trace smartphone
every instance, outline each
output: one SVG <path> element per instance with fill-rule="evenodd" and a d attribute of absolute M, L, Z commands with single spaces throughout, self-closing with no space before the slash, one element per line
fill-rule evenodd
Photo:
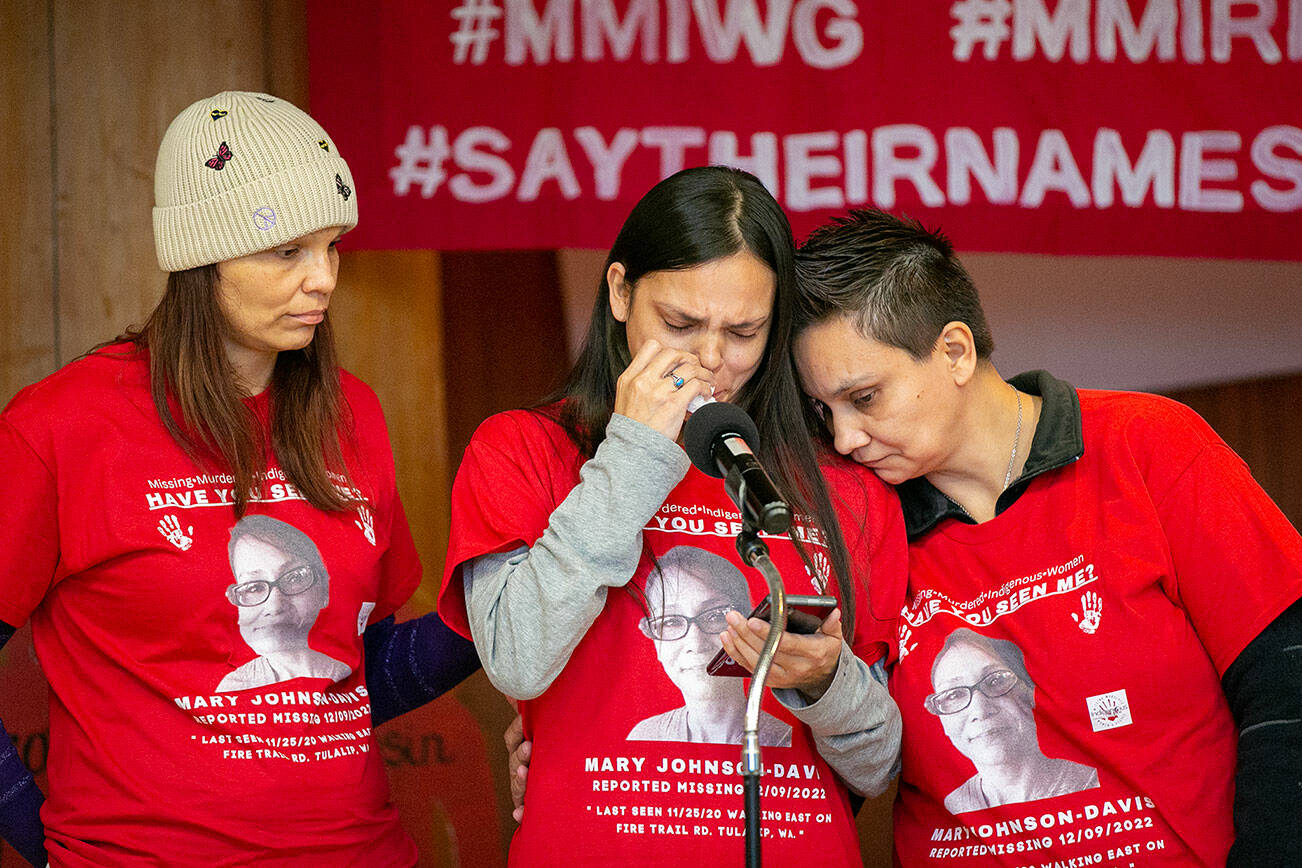
<path fill-rule="evenodd" d="M 829 595 L 787 595 L 787 633 L 810 634 L 816 632 L 823 622 L 838 605 L 837 599 Z M 721 649 L 706 667 L 710 675 L 733 677 L 749 677 L 750 673 L 730 657 L 725 650 Z M 747 617 L 768 621 L 770 617 L 770 598 L 766 595 Z"/>

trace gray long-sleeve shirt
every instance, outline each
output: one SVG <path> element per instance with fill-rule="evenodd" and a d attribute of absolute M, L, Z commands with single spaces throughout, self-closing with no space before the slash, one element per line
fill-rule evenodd
<path fill-rule="evenodd" d="M 634 574 L 642 554 L 642 530 L 688 470 L 689 460 L 677 444 L 645 425 L 620 415 L 613 415 L 595 455 L 581 467 L 579 483 L 551 514 L 547 529 L 532 546 L 478 557 L 462 566 L 471 631 L 486 672 L 497 689 L 514 698 L 528 699 L 540 696 L 562 671 L 574 649 L 605 606 L 607 588 L 624 586 Z M 852 789 L 871 796 L 882 792 L 899 769 L 900 715 L 884 686 L 885 674 L 880 665 L 869 667 L 843 643 L 836 673 L 827 693 L 812 703 L 796 689 L 774 689 L 775 697 L 811 730 L 819 753 Z"/>

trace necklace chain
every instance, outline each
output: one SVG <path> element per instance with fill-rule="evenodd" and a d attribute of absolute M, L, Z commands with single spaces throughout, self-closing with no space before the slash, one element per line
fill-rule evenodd
<path fill-rule="evenodd" d="M 1017 405 L 1017 419 L 1015 435 L 1004 479 L 1004 490 L 1008 488 L 1016 461 L 1022 428 L 1022 402 L 1020 391 L 1014 388 Z M 962 504 L 951 498 L 947 498 L 966 516 L 972 519 L 971 515 Z"/>
<path fill-rule="evenodd" d="M 1016 432 L 1007 467 L 1003 484 L 1003 489 L 1007 489 L 1011 481 L 1020 442 L 1020 438 L 1022 429 L 1022 402 L 1019 390 L 1014 387 L 1015 396 L 1017 403 L 1017 415 Z"/>

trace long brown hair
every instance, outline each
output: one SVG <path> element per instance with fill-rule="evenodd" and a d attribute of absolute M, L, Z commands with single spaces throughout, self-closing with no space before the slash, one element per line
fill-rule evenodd
<path fill-rule="evenodd" d="M 201 466 L 216 460 L 233 477 L 235 516 L 244 516 L 252 491 L 260 489 L 269 462 L 262 427 L 246 403 L 222 344 L 227 324 L 218 302 L 219 273 L 215 263 L 169 274 L 165 295 L 138 331 L 129 331 L 120 338 L 148 351 L 152 400 L 167 431 L 193 461 Z M 342 439 L 353 423 L 344 399 L 328 313 L 307 348 L 279 352 L 270 383 L 271 447 L 288 479 L 314 507 L 328 511 L 347 509 L 356 502 L 343 455 Z"/>
<path fill-rule="evenodd" d="M 770 331 L 762 362 L 748 382 L 730 400 L 752 415 L 760 434 L 759 454 L 794 511 L 810 515 L 824 535 L 843 610 L 845 636 L 852 641 L 856 607 L 849 554 L 805 419 L 805 405 L 789 353 L 796 296 L 793 235 L 780 206 L 755 176 L 740 170 L 718 166 L 685 169 L 658 183 L 637 203 L 623 225 L 607 259 L 582 353 L 560 393 L 549 400 L 564 400 L 558 421 L 582 453 L 590 458 L 600 443 L 613 410 L 617 378 L 631 361 L 624 323 L 615 319 L 609 305 L 609 288 L 605 275 L 611 263 L 622 263 L 630 285 L 653 272 L 683 270 L 746 250 L 772 268 L 777 281 Z M 815 575 L 800 537 L 793 531 L 790 536 L 800 556 Z"/>

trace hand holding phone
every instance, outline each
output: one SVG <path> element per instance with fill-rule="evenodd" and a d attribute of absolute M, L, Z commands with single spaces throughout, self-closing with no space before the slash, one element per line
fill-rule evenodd
<path fill-rule="evenodd" d="M 828 616 L 838 605 L 836 598 L 829 595 L 787 595 L 787 632 L 802 634 L 811 634 L 817 631 Z M 707 665 L 707 671 L 712 675 L 728 677 L 748 677 L 751 673 L 731 658 L 722 648 Z M 766 595 L 747 617 L 769 621 L 771 612 L 770 597 Z"/>

